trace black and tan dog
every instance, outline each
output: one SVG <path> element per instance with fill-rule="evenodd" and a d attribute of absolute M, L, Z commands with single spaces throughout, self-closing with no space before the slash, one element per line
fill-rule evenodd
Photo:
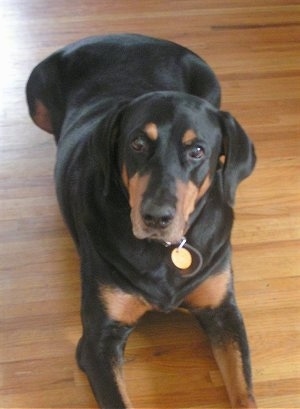
<path fill-rule="evenodd" d="M 204 61 L 189 50 L 173 43 L 136 35 L 114 35 L 85 39 L 56 52 L 37 66 L 32 73 L 27 85 L 27 96 L 31 116 L 37 125 L 55 136 L 58 146 L 56 169 L 55 173 L 58 199 L 65 219 L 77 246 L 81 261 L 83 335 L 78 345 L 77 356 L 80 367 L 86 372 L 98 403 L 103 408 L 118 409 L 131 407 L 122 379 L 121 366 L 126 339 L 142 315 L 149 310 L 168 312 L 182 306 L 193 313 L 208 336 L 227 388 L 232 407 L 256 408 L 252 391 L 249 353 L 244 325 L 235 300 L 232 275 L 230 237 L 233 220 L 233 204 L 237 185 L 252 172 L 255 161 L 253 146 L 238 122 L 229 114 L 220 110 L 220 88 L 214 73 Z"/>

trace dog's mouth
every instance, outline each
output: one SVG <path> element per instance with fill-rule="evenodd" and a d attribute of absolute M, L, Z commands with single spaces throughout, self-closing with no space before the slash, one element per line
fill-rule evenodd
<path fill-rule="evenodd" d="M 134 236 L 139 239 L 148 239 L 173 244 L 177 244 L 187 232 L 190 222 L 190 217 L 194 211 L 198 202 L 207 190 L 210 184 L 210 180 L 208 176 L 199 188 L 192 182 L 185 183 L 180 181 L 176 182 L 175 194 L 157 187 L 157 188 L 151 197 L 149 193 L 145 194 L 149 183 L 149 175 L 141 176 L 136 175 L 129 181 L 129 202 L 131 209 L 131 216 L 132 229 Z"/>
<path fill-rule="evenodd" d="M 145 239 L 171 244 L 177 244 L 182 238 L 186 233 L 188 227 L 186 223 L 178 217 L 174 218 L 171 224 L 166 227 L 160 228 L 156 227 L 152 227 L 144 223 L 143 219 L 139 214 L 137 218 L 133 209 L 131 213 L 132 227 L 133 233 L 135 237 L 142 240 Z"/>
<path fill-rule="evenodd" d="M 135 237 L 142 240 L 148 239 L 146 240 L 154 241 L 165 244 L 166 245 L 178 244 L 183 236 L 183 232 L 182 234 L 172 235 L 167 235 L 163 233 L 157 232 L 144 232 L 141 234 L 139 233 L 137 234 L 134 232 Z"/>

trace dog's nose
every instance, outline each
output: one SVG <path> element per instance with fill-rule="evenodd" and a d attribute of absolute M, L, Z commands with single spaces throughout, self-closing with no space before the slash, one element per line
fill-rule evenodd
<path fill-rule="evenodd" d="M 154 228 L 165 228 L 170 225 L 170 224 L 174 218 L 175 214 L 175 209 L 168 205 L 164 205 L 160 206 L 147 202 L 143 208 L 142 213 L 142 217 L 144 222 L 146 226 Z"/>

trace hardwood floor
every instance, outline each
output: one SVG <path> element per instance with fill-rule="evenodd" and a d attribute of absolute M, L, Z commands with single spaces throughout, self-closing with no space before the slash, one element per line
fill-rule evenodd
<path fill-rule="evenodd" d="M 231 111 L 243 125 L 255 143 L 258 159 L 255 173 L 239 187 L 236 209 L 236 221 L 233 237 L 237 297 L 245 319 L 252 351 L 255 390 L 259 408 L 300 408 L 299 287 L 300 257 L 300 177 L 299 166 L 300 144 L 299 124 L 300 110 L 300 6 L 298 0 L 173 0 L 117 0 L 113 1 L 85 0 L 1 0 L 0 125 L 0 368 L 0 408 L 95 408 L 96 404 L 85 377 L 76 366 L 74 352 L 80 334 L 78 258 L 60 215 L 56 202 L 52 175 L 55 158 L 55 148 L 52 138 L 34 126 L 28 117 L 24 94 L 25 83 L 33 66 L 58 47 L 85 36 L 114 32 L 137 32 L 173 40 L 191 48 L 207 60 L 217 73 L 223 87 L 223 109 Z M 205 338 L 189 315 L 179 311 L 168 315 L 150 313 L 145 317 L 129 340 L 126 351 L 125 375 L 132 401 L 137 409 L 225 408 L 229 406 L 223 383 Z"/>

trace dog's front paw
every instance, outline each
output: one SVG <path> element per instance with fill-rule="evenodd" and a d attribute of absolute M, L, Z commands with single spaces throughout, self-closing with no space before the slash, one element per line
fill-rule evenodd
<path fill-rule="evenodd" d="M 234 408 L 235 409 L 240 409 L 244 408 L 249 409 L 257 409 L 257 406 L 255 400 L 252 396 L 250 396 L 244 399 L 239 399 L 237 403 L 233 406 Z"/>

